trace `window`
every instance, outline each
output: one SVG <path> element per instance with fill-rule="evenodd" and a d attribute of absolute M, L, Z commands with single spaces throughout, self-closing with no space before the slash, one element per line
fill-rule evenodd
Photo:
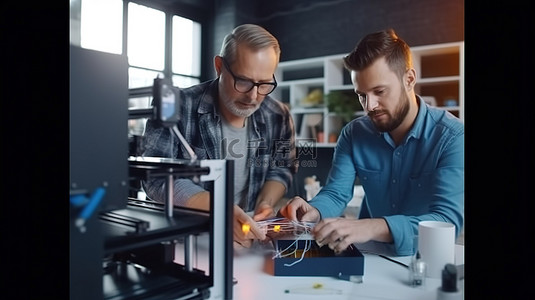
<path fill-rule="evenodd" d="M 165 14 L 161 11 L 137 4 L 133 3 L 128 3 L 128 41 L 127 54 L 130 67 L 129 70 L 129 88 L 138 88 L 152 85 L 153 80 L 158 73 L 163 73 L 165 65 Z"/>
<path fill-rule="evenodd" d="M 200 40 L 201 34 L 201 29 L 200 24 L 191 20 L 178 16 L 173 16 L 172 22 L 173 34 L 172 42 L 173 56 L 173 62 L 172 66 L 173 74 L 173 84 L 181 87 L 186 86 L 190 86 L 199 82 L 200 72 L 200 64 L 201 44 Z"/>
<path fill-rule="evenodd" d="M 150 107 L 153 80 L 158 76 L 171 78 L 175 86 L 186 87 L 199 83 L 201 75 L 201 23 L 176 15 L 126 0 L 70 0 L 71 14 L 70 18 L 71 38 L 71 43 L 90 49 L 118 54 L 127 53 L 129 65 L 128 73 L 130 89 L 144 90 L 130 97 L 129 102 L 129 108 L 146 108 Z M 129 120 L 130 133 L 139 134 L 143 129 L 139 123 L 145 124 L 145 119 Z M 166 54 L 166 45 L 171 45 L 170 54 Z M 170 26 L 166 25 L 166 18 L 171 18 Z M 127 28 L 126 37 L 122 29 Z M 127 9 L 125 19 L 123 9 Z"/>
<path fill-rule="evenodd" d="M 122 0 L 71 0 L 71 6 L 75 1 L 81 2 L 80 31 L 80 47 L 117 54 L 122 54 L 122 28 L 123 6 Z"/>

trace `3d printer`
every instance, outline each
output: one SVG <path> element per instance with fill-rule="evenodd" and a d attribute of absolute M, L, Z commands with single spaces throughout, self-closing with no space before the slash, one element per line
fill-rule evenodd
<path fill-rule="evenodd" d="M 218 160 L 180 160 L 129 156 L 127 124 L 129 119 L 140 117 L 128 111 L 127 56 L 106 53 L 70 46 L 70 57 L 70 299 L 232 299 L 232 216 L 233 168 L 232 161 Z M 172 184 L 167 184 L 169 196 L 165 205 L 128 196 L 129 182 L 147 177 L 164 177 L 171 183 L 176 178 L 189 178 L 208 183 L 211 194 L 211 210 L 206 212 L 172 206 Z M 169 91 L 169 82 L 158 79 L 154 82 L 153 93 L 156 104 L 149 117 L 156 118 L 178 134 L 177 129 L 170 128 L 177 118 L 178 99 Z M 210 238 L 209 267 L 205 270 L 197 269 L 192 262 L 197 234 L 208 234 Z M 183 246 L 184 258 L 175 259 L 175 248 L 179 246 Z"/>

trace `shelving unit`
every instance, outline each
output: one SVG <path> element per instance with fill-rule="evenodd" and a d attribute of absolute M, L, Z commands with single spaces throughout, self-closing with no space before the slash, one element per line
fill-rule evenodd
<path fill-rule="evenodd" d="M 281 62 L 276 72 L 279 87 L 274 91 L 273 96 L 289 106 L 296 126 L 296 139 L 298 143 L 304 142 L 308 143 L 310 139 L 317 139 L 316 145 L 320 147 L 334 147 L 339 133 L 344 124 L 341 117 L 334 113 L 329 111 L 325 102 L 325 95 L 335 91 L 354 93 L 349 73 L 343 66 L 343 58 L 347 53 L 334 55 Z M 437 107 L 448 110 L 464 121 L 464 41 L 458 42 L 412 47 L 413 61 L 418 77 L 415 89 L 418 95 L 434 98 Z M 321 89 L 324 98 L 321 103 L 313 105 L 301 102 L 311 92 L 316 89 Z M 354 117 L 364 116 L 363 110 L 355 111 Z M 448 100 L 455 100 L 454 105 Z"/>
<path fill-rule="evenodd" d="M 448 110 L 458 117 L 464 122 L 464 42 L 449 43 L 421 46 L 411 48 L 413 53 L 413 61 L 418 77 L 416 88 L 416 93 L 422 96 L 431 96 L 435 97 L 437 107 Z M 450 104 L 448 100 L 452 100 L 456 102 Z"/>

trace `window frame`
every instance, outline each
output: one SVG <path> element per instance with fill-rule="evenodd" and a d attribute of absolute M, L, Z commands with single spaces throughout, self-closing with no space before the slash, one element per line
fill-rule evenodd
<path fill-rule="evenodd" d="M 178 76 L 187 77 L 198 80 L 198 82 L 203 82 L 203 72 L 204 68 L 202 59 L 204 56 L 203 49 L 206 42 L 206 20 L 198 16 L 204 15 L 202 11 L 178 5 L 173 8 L 161 5 L 152 1 L 130 0 L 123 0 L 123 34 L 122 53 L 126 55 L 128 44 L 128 5 L 130 2 L 162 11 L 165 15 L 165 38 L 164 67 L 163 71 L 133 66 L 129 65 L 129 69 L 133 68 L 163 73 L 163 77 L 173 80 L 173 76 Z M 173 73 L 172 66 L 172 20 L 174 16 L 178 16 L 189 19 L 200 24 L 201 28 L 200 45 L 201 52 L 200 68 L 200 73 L 198 76 L 187 74 Z M 129 88 L 129 98 L 147 96 L 152 96 L 152 85 L 144 87 Z"/>
<path fill-rule="evenodd" d="M 163 2 L 151 0 L 122 0 L 122 26 L 121 30 L 122 42 L 120 55 L 128 55 L 128 19 L 129 15 L 128 8 L 130 3 L 141 5 L 149 8 L 158 10 L 164 13 L 165 17 L 164 58 L 164 66 L 163 70 L 158 70 L 136 66 L 128 64 L 128 74 L 133 69 L 153 72 L 173 81 L 175 76 L 193 79 L 193 83 L 206 80 L 207 64 L 204 60 L 206 48 L 210 44 L 207 37 L 210 35 L 208 27 L 213 16 L 213 9 L 210 5 L 189 4 L 178 2 L 167 2 L 167 5 L 162 4 Z M 172 40 L 173 36 L 173 16 L 185 18 L 197 23 L 200 25 L 200 37 L 199 70 L 199 74 L 185 74 L 173 72 L 173 44 Z M 152 83 L 142 86 L 130 87 L 129 81 L 128 92 L 128 101 L 129 113 L 135 122 L 145 122 L 146 118 L 151 117 L 152 103 Z M 81 0 L 71 1 L 70 12 L 70 39 L 71 43 L 80 46 L 81 36 L 80 28 Z M 129 119 L 129 128 L 131 123 Z M 173 83 L 176 85 L 180 83 Z"/>

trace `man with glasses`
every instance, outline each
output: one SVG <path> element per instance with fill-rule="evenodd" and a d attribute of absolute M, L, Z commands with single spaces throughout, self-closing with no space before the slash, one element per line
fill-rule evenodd
<path fill-rule="evenodd" d="M 308 202 L 298 197 L 293 198 L 280 211 L 282 215 L 295 220 L 318 222 L 313 231 L 315 239 L 319 245 L 327 245 L 336 252 L 342 251 L 355 242 L 359 248 L 394 255 L 413 255 L 416 249 L 415 238 L 418 233 L 418 222 L 424 220 L 435 220 L 453 223 L 456 227 L 456 235 L 460 233 L 464 219 L 464 124 L 449 112 L 427 105 L 415 92 L 416 72 L 412 64 L 410 48 L 393 30 L 384 30 L 365 36 L 351 53 L 344 58 L 345 67 L 350 71 L 355 93 L 367 115 L 353 120 L 344 127 L 337 142 L 329 175 L 326 184 L 316 196 Z M 348 202 L 352 199 L 354 183 L 358 176 L 365 192 L 358 219 L 340 218 Z"/>
<path fill-rule="evenodd" d="M 290 187 L 293 175 L 297 171 L 293 120 L 287 107 L 283 103 L 268 96 L 278 86 L 274 74 L 279 62 L 280 48 L 277 39 L 262 27 L 251 24 L 245 24 L 237 27 L 225 37 L 220 54 L 213 59 L 217 78 L 188 88 L 179 89 L 182 104 L 181 111 L 181 118 L 177 125 L 180 131 L 199 159 L 229 159 L 235 161 L 234 238 L 236 247 L 244 246 L 249 247 L 254 239 L 265 240 L 265 234 L 256 225 L 256 221 L 274 216 L 274 207 Z M 175 136 L 152 120 L 147 120 L 145 132 L 145 150 L 142 156 L 186 159 L 191 157 Z M 177 179 L 174 183 L 174 204 L 198 209 L 209 210 L 209 194 L 200 183 L 194 183 L 188 179 Z M 165 184 L 163 179 L 152 179 L 143 182 L 143 188 L 150 199 L 161 202 L 165 200 Z M 248 224 L 249 233 L 243 231 L 242 224 Z M 254 213 L 252 218 L 247 212 Z"/>

